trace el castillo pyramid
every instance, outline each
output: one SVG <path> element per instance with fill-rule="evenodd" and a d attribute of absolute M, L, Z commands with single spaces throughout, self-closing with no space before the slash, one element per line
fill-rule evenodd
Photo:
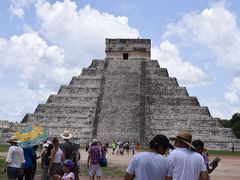
<path fill-rule="evenodd" d="M 75 141 L 81 143 L 88 143 L 92 138 L 96 138 L 104 143 L 114 140 L 123 140 L 138 141 L 142 146 L 147 145 L 150 139 L 155 135 L 160 133 L 166 135 L 167 137 L 174 136 L 182 129 L 190 131 L 193 135 L 193 139 L 200 139 L 204 141 L 208 149 L 215 149 L 230 150 L 233 144 L 236 150 L 240 150 L 240 139 L 236 139 L 231 129 L 223 128 L 220 124 L 218 119 L 212 117 L 207 107 L 200 106 L 197 97 L 190 97 L 185 87 L 179 87 L 176 77 L 169 77 L 167 69 L 160 67 L 157 60 L 150 60 L 151 48 L 151 43 L 150 39 L 106 39 L 106 59 L 92 60 L 91 65 L 87 68 L 83 68 L 80 75 L 72 78 L 69 85 L 62 85 L 57 94 L 51 94 L 45 104 L 39 104 L 33 114 L 27 114 L 22 121 L 22 125 L 36 124 L 49 128 L 50 136 L 57 136 L 67 129 L 72 133 Z"/>

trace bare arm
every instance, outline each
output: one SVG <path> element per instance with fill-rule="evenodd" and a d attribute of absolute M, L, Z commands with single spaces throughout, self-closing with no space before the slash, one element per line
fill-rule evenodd
<path fill-rule="evenodd" d="M 124 180 L 133 180 L 135 176 L 136 175 L 129 174 L 127 171 L 124 178 Z"/>
<path fill-rule="evenodd" d="M 53 161 L 55 158 L 56 151 L 54 147 L 51 151 L 51 157 L 48 170 L 48 176 L 50 173 L 50 171 L 52 167 L 53 163 Z"/>
<path fill-rule="evenodd" d="M 202 171 L 201 173 L 200 171 L 200 176 L 199 180 L 208 180 L 208 176 L 209 178 L 208 173 L 207 171 Z"/>
<path fill-rule="evenodd" d="M 90 156 L 88 154 L 87 164 L 88 169 L 89 168 Z"/>

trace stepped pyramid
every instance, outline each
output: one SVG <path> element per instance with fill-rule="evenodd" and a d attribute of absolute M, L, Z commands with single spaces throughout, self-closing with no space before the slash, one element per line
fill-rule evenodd
<path fill-rule="evenodd" d="M 148 144 L 149 140 L 155 135 L 160 133 L 164 134 L 168 137 L 172 136 L 176 136 L 179 130 L 184 129 L 190 131 L 193 135 L 193 139 L 200 139 L 204 141 L 207 148 L 212 149 L 230 150 L 233 143 L 236 150 L 240 150 L 240 140 L 236 139 L 231 129 L 223 128 L 220 124 L 218 119 L 212 117 L 207 107 L 200 106 L 197 97 L 190 97 L 185 87 L 179 87 L 177 79 L 173 77 L 169 77 L 167 69 L 160 67 L 157 60 L 150 60 L 151 48 L 151 44 L 150 39 L 106 39 L 106 58 L 102 60 L 93 60 L 91 64 L 88 68 L 83 68 L 81 73 L 78 77 L 73 77 L 69 85 L 65 85 L 61 86 L 57 94 L 50 95 L 45 105 L 40 103 L 33 114 L 26 114 L 21 123 L 26 125 L 35 124 L 48 127 L 51 136 L 58 136 L 66 129 L 70 130 L 77 142 L 82 143 L 86 143 L 93 138 L 97 138 L 103 142 L 115 140 L 127 140 L 140 142 L 143 146 Z"/>

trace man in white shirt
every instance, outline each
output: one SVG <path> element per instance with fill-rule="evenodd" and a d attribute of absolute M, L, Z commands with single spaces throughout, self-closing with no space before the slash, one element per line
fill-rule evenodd
<path fill-rule="evenodd" d="M 173 170 L 173 180 L 208 180 L 208 175 L 206 167 L 204 163 L 204 160 L 202 156 L 196 152 L 190 149 L 190 148 L 195 149 L 193 145 L 191 144 L 192 138 L 192 136 L 189 132 L 185 131 L 180 131 L 178 135 L 175 137 L 171 137 L 170 140 L 174 140 L 176 144 L 174 144 L 176 148 L 172 151 L 168 157 L 168 158 L 171 162 Z"/>
<path fill-rule="evenodd" d="M 134 156 L 127 169 L 125 176 L 125 180 L 133 180 L 134 178 L 137 180 L 171 180 L 172 175 L 172 171 L 170 162 L 164 155 L 168 148 L 173 148 L 166 136 L 162 135 L 157 135 L 151 140 L 150 145 L 150 152 L 142 152 L 135 155 Z"/>
<path fill-rule="evenodd" d="M 8 178 L 12 180 L 17 179 L 22 167 L 22 164 L 25 162 L 24 157 L 23 149 L 22 148 L 17 146 L 18 141 L 19 142 L 16 136 L 12 136 L 9 141 L 8 141 L 11 145 L 8 151 L 7 157 L 5 161 L 4 172 L 7 172 Z"/>

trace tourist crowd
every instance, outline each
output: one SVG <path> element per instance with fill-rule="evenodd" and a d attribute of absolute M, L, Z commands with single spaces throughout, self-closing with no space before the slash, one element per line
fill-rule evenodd
<path fill-rule="evenodd" d="M 140 144 L 138 143 L 126 141 L 122 142 L 121 141 L 109 143 L 102 145 L 97 139 L 93 139 L 90 143 L 86 145 L 86 151 L 88 152 L 87 167 L 90 180 L 100 179 L 102 175 L 102 167 L 107 165 L 106 155 L 110 147 L 112 150 L 112 154 L 122 155 L 127 154 L 131 151 L 134 156 L 127 169 L 124 179 L 127 180 L 133 180 L 134 178 L 137 180 L 209 180 L 209 174 L 218 166 L 218 161 L 213 162 L 209 167 L 208 158 L 204 150 L 204 143 L 200 140 L 192 141 L 192 135 L 186 131 L 180 131 L 176 137 L 170 137 L 169 139 L 165 136 L 160 134 L 153 137 L 149 144 L 150 151 L 134 153 L 141 148 Z M 9 180 L 21 180 L 25 177 L 25 180 L 34 180 L 37 165 L 36 161 L 40 157 L 41 165 L 41 180 L 79 180 L 79 170 L 80 166 L 79 162 L 81 157 L 79 149 L 80 146 L 70 141 L 72 134 L 65 130 L 60 136 L 64 139 L 64 142 L 60 144 L 57 136 L 50 141 L 43 141 L 40 156 L 37 156 L 36 151 L 38 146 L 23 148 L 19 147 L 17 137 L 13 136 L 9 139 L 10 146 L 5 163 L 4 170 L 7 174 Z M 170 144 L 169 140 L 174 141 L 174 146 Z"/>

